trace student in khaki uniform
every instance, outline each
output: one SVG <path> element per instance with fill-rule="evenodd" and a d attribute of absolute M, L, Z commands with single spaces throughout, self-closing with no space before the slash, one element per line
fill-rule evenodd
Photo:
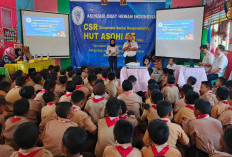
<path fill-rule="evenodd" d="M 4 96 L 5 98 L 7 94 L 11 89 L 11 86 L 9 82 L 7 81 L 1 81 L 0 84 L 0 95 Z"/>
<path fill-rule="evenodd" d="M 165 101 L 166 100 L 172 103 L 173 105 L 178 99 L 179 101 L 180 96 L 179 95 L 179 91 L 178 87 L 177 87 L 174 85 L 175 81 L 175 77 L 173 76 L 168 76 L 168 81 L 167 79 L 168 84 L 160 91 L 164 94 Z"/>
<path fill-rule="evenodd" d="M 27 122 L 18 126 L 15 131 L 14 136 L 14 140 L 20 148 L 19 150 L 13 153 L 10 157 L 22 157 L 26 156 L 35 157 L 53 157 L 53 156 L 50 151 L 47 150 L 41 147 L 35 147 L 39 134 L 39 130 L 37 126 L 31 122 Z"/>
<path fill-rule="evenodd" d="M 0 144 L 0 156 L 3 157 L 10 157 L 10 156 L 14 151 L 14 149 L 8 145 L 4 144 Z M 1 141 L 2 129 L 2 124 L 0 124 L 0 139 Z"/>
<path fill-rule="evenodd" d="M 118 96 L 117 95 L 118 83 L 115 79 L 115 74 L 113 72 L 109 72 L 111 73 L 108 73 L 108 81 L 105 83 L 106 87 L 106 91 L 109 95 L 109 98 L 114 97 Z"/>
<path fill-rule="evenodd" d="M 22 97 L 22 98 L 27 99 L 30 105 L 29 111 L 27 115 L 27 118 L 34 123 L 38 124 L 40 120 L 40 117 L 42 106 L 39 102 L 34 100 L 35 94 L 34 87 L 32 86 L 26 86 L 21 88 L 20 92 L 19 92 Z"/>
<path fill-rule="evenodd" d="M 77 126 L 78 125 L 74 123 L 69 120 L 73 117 L 73 108 L 71 103 L 67 102 L 61 102 L 56 104 L 56 113 L 58 116 L 58 118 L 54 120 L 49 121 L 46 125 L 42 134 L 41 135 L 41 139 L 43 143 L 45 148 L 50 151 L 53 155 L 54 156 L 63 156 L 64 154 L 62 151 L 62 140 L 64 133 L 67 129 L 68 128 L 73 126 Z"/>
<path fill-rule="evenodd" d="M 228 107 L 228 108 L 226 111 L 222 112 L 223 113 L 219 116 L 218 120 L 221 121 L 221 122 L 223 126 L 224 130 L 228 127 L 232 125 L 232 91 L 229 91 L 229 95 L 228 100 L 230 107 Z"/>
<path fill-rule="evenodd" d="M 43 99 L 43 94 L 49 91 L 55 92 L 54 91 L 54 90 L 56 83 L 54 80 L 46 80 L 43 87 L 44 87 L 43 90 L 42 90 L 38 93 L 34 99 L 35 100 L 41 103 L 43 106 L 46 105 L 46 104 Z"/>
<path fill-rule="evenodd" d="M 132 124 L 134 128 L 138 126 L 139 122 L 138 124 L 138 121 L 135 116 L 133 111 L 127 111 L 127 106 L 125 102 L 125 101 L 119 99 L 121 105 L 121 109 L 119 117 L 119 119 L 123 119 L 128 121 Z"/>
<path fill-rule="evenodd" d="M 145 104 L 150 104 L 148 105 L 152 106 L 151 99 L 151 94 L 152 90 L 156 89 L 159 90 L 159 85 L 155 83 L 152 83 L 148 85 L 148 90 L 146 94 L 147 94 L 147 97 L 145 101 Z"/>
<path fill-rule="evenodd" d="M 132 75 L 131 74 L 128 78 L 128 79 L 132 84 L 132 91 L 137 81 L 136 77 Z M 124 91 L 122 86 L 119 86 L 118 89 L 117 94 L 118 96 L 124 93 L 126 91 Z"/>
<path fill-rule="evenodd" d="M 169 130 L 168 126 L 164 121 L 157 119 L 152 121 L 151 122 L 148 127 L 149 137 L 151 139 L 152 143 L 152 145 L 145 147 L 143 147 L 141 151 L 143 156 L 144 157 L 164 156 L 167 157 L 181 157 L 181 154 L 177 149 L 170 146 L 167 143 L 169 136 Z"/>
<path fill-rule="evenodd" d="M 93 89 L 93 88 L 95 84 L 96 79 L 97 81 L 97 76 L 96 75 L 91 73 L 91 74 L 88 75 L 88 80 L 87 78 L 88 82 L 87 82 L 83 85 L 88 88 L 92 93 Z"/>
<path fill-rule="evenodd" d="M 37 93 L 43 89 L 43 86 L 42 77 L 38 75 L 34 76 L 36 77 L 32 77 L 34 78 L 32 79 L 35 85 L 34 86 L 35 92 Z"/>
<path fill-rule="evenodd" d="M 140 117 L 140 110 L 142 102 L 142 98 L 132 91 L 133 86 L 131 82 L 132 81 L 126 80 L 124 80 L 122 85 L 124 92 L 124 93 L 118 96 L 118 99 L 124 100 L 126 102 L 128 111 L 129 111 L 129 110 L 134 112 L 135 113 L 135 117 L 138 118 Z"/>
<path fill-rule="evenodd" d="M 68 77 L 66 76 L 60 76 L 59 78 L 59 82 L 57 85 L 56 83 L 55 90 L 54 92 L 58 94 L 60 96 L 64 95 L 65 93 L 65 84 L 67 83 Z"/>
<path fill-rule="evenodd" d="M 86 143 L 87 139 L 87 134 L 85 130 L 80 127 L 69 127 L 65 132 L 63 136 L 62 142 L 62 150 L 64 154 L 66 154 L 67 157 L 82 157 L 85 156 L 85 153 L 82 152 L 82 150 Z M 82 155 L 83 153 L 83 156 Z"/>
<path fill-rule="evenodd" d="M 94 96 L 90 99 L 87 102 L 84 110 L 89 114 L 94 124 L 97 124 L 99 119 L 103 118 L 104 117 L 105 109 L 106 102 L 107 102 L 103 96 L 105 93 L 105 86 L 103 82 L 100 82 L 95 85 L 93 89 Z"/>
<path fill-rule="evenodd" d="M 121 108 L 119 100 L 115 98 L 111 98 L 107 101 L 106 106 L 106 111 L 107 117 L 103 118 L 98 121 L 98 138 L 97 143 L 95 149 L 95 153 L 96 157 L 102 157 L 105 147 L 110 144 L 112 145 L 116 144 L 115 140 L 114 139 L 113 130 L 116 123 L 119 119 L 119 115 Z"/>
<path fill-rule="evenodd" d="M 72 81 L 72 79 L 75 75 L 75 73 L 72 69 L 71 71 L 68 71 L 68 80 L 66 81 Z"/>
<path fill-rule="evenodd" d="M 187 84 L 191 85 L 193 87 L 193 91 L 197 92 L 199 95 L 199 90 L 201 89 L 197 89 L 196 86 L 195 86 L 197 82 L 197 78 L 196 78 L 192 76 L 190 76 L 187 80 Z"/>
<path fill-rule="evenodd" d="M 18 146 L 13 139 L 13 134 L 16 128 L 21 124 L 29 121 L 26 117 L 27 114 L 29 110 L 29 104 L 28 100 L 24 99 L 19 99 L 21 100 L 17 100 L 13 105 L 13 107 L 14 117 L 6 119 L 5 125 L 3 129 L 3 135 L 5 139 L 5 144 L 9 145 L 15 149 L 13 150 L 18 150 L 19 148 Z"/>
<path fill-rule="evenodd" d="M 174 105 L 174 111 L 173 109 L 174 113 L 177 113 L 181 107 L 183 107 L 187 105 L 185 102 L 185 96 L 189 91 L 193 91 L 193 87 L 191 85 L 187 84 L 185 84 L 182 88 L 180 93 L 181 97 L 181 99 L 176 101 Z"/>
<path fill-rule="evenodd" d="M 225 152 L 221 152 L 216 150 L 215 149 L 209 142 L 208 147 L 209 157 L 231 157 L 232 155 L 232 148 L 231 144 L 232 134 L 232 128 L 231 126 L 225 130 L 222 140 L 223 147 L 225 150 Z"/>
<path fill-rule="evenodd" d="M 28 76 L 27 74 L 28 77 L 26 81 L 25 87 L 26 86 L 33 86 L 36 84 L 33 82 L 33 78 L 38 75 L 37 74 L 37 73 L 34 68 L 32 68 L 28 70 L 29 72 Z"/>
<path fill-rule="evenodd" d="M 73 81 L 76 85 L 76 90 L 77 90 L 81 91 L 85 93 L 86 100 L 86 102 L 91 94 L 90 90 L 86 87 L 83 85 L 83 81 L 81 76 L 77 75 L 79 76 L 75 76 L 73 79 Z"/>
<path fill-rule="evenodd" d="M 187 123 L 191 120 L 196 118 L 194 114 L 194 103 L 198 98 L 199 100 L 199 94 L 193 91 L 190 91 L 186 94 L 185 99 L 185 103 L 189 105 L 187 105 L 181 108 L 180 109 L 176 114 L 174 117 L 174 121 L 177 123 L 182 125 L 182 126 Z"/>
<path fill-rule="evenodd" d="M 97 129 L 93 122 L 91 121 L 91 117 L 89 117 L 87 113 L 82 111 L 81 109 L 83 108 L 85 100 L 85 95 L 82 91 L 78 91 L 73 92 L 71 97 L 71 101 L 73 105 L 74 113 L 74 117 L 70 120 L 75 123 L 79 126 L 83 128 L 87 131 L 95 135 L 96 133 L 96 129 Z"/>
<path fill-rule="evenodd" d="M 228 80 L 227 82 L 226 80 L 225 87 L 227 87 L 231 92 L 232 88 L 232 80 Z"/>
<path fill-rule="evenodd" d="M 189 122 L 186 128 L 186 132 L 189 136 L 191 140 L 191 148 L 187 151 L 187 156 L 192 157 L 197 155 L 195 154 L 197 154 L 202 157 L 208 157 L 207 144 L 211 143 L 213 147 L 217 150 L 220 150 L 221 146 L 220 145 L 220 140 L 223 134 L 223 132 L 221 122 L 216 119 L 210 117 L 209 114 L 211 110 L 211 107 L 209 101 L 205 99 L 197 99 L 199 100 L 195 101 L 195 106 L 194 113 L 197 118 Z"/>
<path fill-rule="evenodd" d="M 131 143 L 133 134 L 134 133 L 134 129 L 131 123 L 125 120 L 120 120 L 116 122 L 113 132 L 115 140 L 118 143 L 115 145 L 111 145 L 106 147 L 103 154 L 103 157 L 110 157 L 108 156 L 115 157 L 122 157 L 120 156 L 127 157 L 142 157 L 141 151 L 136 148 L 133 147 Z"/>
<path fill-rule="evenodd" d="M 22 98 L 19 93 L 20 89 L 25 85 L 26 81 L 26 79 L 22 76 L 18 76 L 15 81 L 16 82 L 16 86 L 13 87 L 7 94 L 5 98 L 7 102 L 11 103 L 12 104 L 18 100 Z"/>
<path fill-rule="evenodd" d="M 5 120 L 4 111 L 5 113 L 5 106 L 7 103 L 5 99 L 1 94 L 0 97 L 0 122 L 1 126 L 4 126 Z"/>
<path fill-rule="evenodd" d="M 23 74 L 21 70 L 18 70 L 12 74 L 13 81 L 11 85 L 11 88 L 14 88 L 16 85 L 16 81 L 15 81 L 18 76 L 23 76 Z"/>
<path fill-rule="evenodd" d="M 151 94 L 151 98 L 150 96 L 152 104 L 151 106 L 147 104 L 144 107 L 143 113 L 140 119 L 143 121 L 147 119 L 148 121 L 148 125 L 152 120 L 157 119 L 159 119 L 160 118 L 158 114 L 157 113 L 157 109 L 156 104 L 160 101 L 164 99 L 164 96 L 163 95 L 159 90 L 156 89 L 152 90 Z"/>
<path fill-rule="evenodd" d="M 211 105 L 211 107 L 212 107 L 218 103 L 218 101 L 216 97 L 215 93 L 212 92 L 212 85 L 210 81 L 203 81 L 201 84 L 200 90 L 200 94 L 202 99 L 206 99 L 209 100 L 209 101 Z"/>
<path fill-rule="evenodd" d="M 172 105 L 168 102 L 163 100 L 163 101 L 158 102 L 157 107 L 157 112 L 161 120 L 165 122 L 168 126 L 169 130 L 169 137 L 167 143 L 172 147 L 176 147 L 177 140 L 179 140 L 181 144 L 186 145 L 190 144 L 189 143 L 189 139 L 188 136 L 187 136 L 182 128 L 177 124 L 171 122 L 173 118 L 173 112 Z M 149 141 L 149 134 L 147 129 L 143 138 L 143 140 L 144 144 L 147 145 L 151 144 L 151 141 Z"/>
<path fill-rule="evenodd" d="M 230 105 L 229 104 L 228 99 L 227 101 L 229 92 L 228 88 L 224 87 L 220 87 L 217 89 L 216 96 L 219 102 L 219 104 L 216 104 L 216 105 L 212 107 L 211 115 L 212 117 L 217 119 L 222 113 L 223 112 L 228 109 Z"/>
<path fill-rule="evenodd" d="M 227 79 L 223 77 L 218 77 L 216 82 L 214 86 L 213 87 L 212 91 L 215 93 L 216 93 L 217 89 L 220 87 L 225 87 L 225 82 L 226 84 Z"/>
<path fill-rule="evenodd" d="M 44 129 L 44 128 L 48 121 L 52 120 L 57 118 L 56 112 L 55 109 L 56 111 L 56 106 L 54 102 L 54 100 L 55 96 L 53 92 L 49 91 L 43 94 L 43 99 L 46 104 L 47 105 L 43 107 L 41 111 L 41 121 L 39 125 L 39 129 L 40 133 L 42 133 Z"/>
<path fill-rule="evenodd" d="M 71 96 L 74 91 L 76 88 L 76 86 L 74 82 L 72 81 L 68 81 L 66 84 L 65 89 L 66 87 L 66 91 L 65 95 L 61 96 L 59 102 L 71 102 Z"/>
<path fill-rule="evenodd" d="M 83 80 L 88 77 L 88 68 L 85 66 L 81 66 L 81 76 L 83 79 Z"/>
<path fill-rule="evenodd" d="M 159 78 L 158 83 L 159 84 L 161 88 L 165 87 L 167 83 L 168 73 L 168 68 L 164 68 L 163 71 L 163 75 Z"/>

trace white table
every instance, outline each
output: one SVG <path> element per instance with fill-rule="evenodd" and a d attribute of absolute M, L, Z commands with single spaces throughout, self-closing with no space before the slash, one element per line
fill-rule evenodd
<path fill-rule="evenodd" d="M 124 80 L 126 80 L 130 75 L 134 75 L 137 79 L 137 81 L 133 89 L 136 92 L 141 91 L 146 92 L 148 89 L 148 82 L 150 78 L 149 73 L 147 69 L 148 68 L 144 68 L 130 69 L 123 67 L 120 72 L 120 83 L 122 84 Z"/>
<path fill-rule="evenodd" d="M 197 80 L 195 87 L 199 89 L 200 89 L 201 83 L 202 81 L 206 81 L 208 80 L 207 77 L 205 70 L 203 67 L 198 67 L 192 68 L 185 66 L 177 66 L 175 70 L 175 76 L 177 81 L 177 85 L 178 83 L 179 87 L 181 87 L 187 83 L 187 79 L 191 76 L 194 76 Z"/>

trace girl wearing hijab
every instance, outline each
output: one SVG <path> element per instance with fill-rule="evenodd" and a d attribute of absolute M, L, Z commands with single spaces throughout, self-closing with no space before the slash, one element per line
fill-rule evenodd
<path fill-rule="evenodd" d="M 9 64 L 14 63 L 20 60 L 21 58 L 22 60 L 22 57 L 20 53 L 20 52 L 17 51 L 17 55 L 15 49 L 12 47 L 7 47 L 9 48 L 5 49 L 3 56 L 3 59 L 5 64 Z"/>
<path fill-rule="evenodd" d="M 109 56 L 108 59 L 110 68 L 113 73 L 113 69 L 114 69 L 116 74 L 117 70 L 117 55 L 119 52 L 118 46 L 115 46 L 115 39 L 111 39 L 110 42 L 110 44 L 107 48 L 106 54 Z"/>

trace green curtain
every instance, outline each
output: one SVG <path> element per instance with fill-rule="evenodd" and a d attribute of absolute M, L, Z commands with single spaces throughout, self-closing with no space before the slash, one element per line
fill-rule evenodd
<path fill-rule="evenodd" d="M 70 0 L 57 0 L 58 9 L 58 13 L 63 13 L 70 14 Z M 68 67 L 71 66 L 71 58 L 66 58 L 64 59 L 60 59 L 61 68 L 63 69 Z"/>

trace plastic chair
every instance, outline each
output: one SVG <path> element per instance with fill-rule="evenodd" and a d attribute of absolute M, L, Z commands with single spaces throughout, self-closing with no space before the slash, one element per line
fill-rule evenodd
<path fill-rule="evenodd" d="M 221 77 L 224 77 L 224 75 L 227 67 L 227 65 L 224 69 Z M 213 86 L 215 82 L 216 84 L 217 78 L 216 80 L 212 80 L 211 83 Z"/>

